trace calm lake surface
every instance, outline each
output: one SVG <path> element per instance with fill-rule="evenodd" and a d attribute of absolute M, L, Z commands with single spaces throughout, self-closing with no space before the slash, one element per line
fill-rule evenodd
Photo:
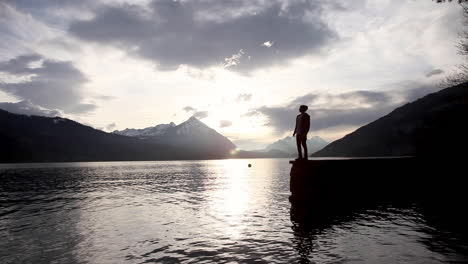
<path fill-rule="evenodd" d="M 36 164 L 0 164 L 0 263 L 468 263 L 468 244 L 464 223 L 459 225 L 452 223 L 453 217 L 421 205 L 418 201 L 378 204 L 357 207 L 350 210 L 327 210 L 326 214 L 319 210 L 294 208 L 289 201 L 289 177 L 290 165 L 286 159 L 254 159 L 244 160 L 60 163 Z"/>

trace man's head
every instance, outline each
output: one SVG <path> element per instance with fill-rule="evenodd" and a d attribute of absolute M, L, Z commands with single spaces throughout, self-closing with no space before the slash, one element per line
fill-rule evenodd
<path fill-rule="evenodd" d="M 308 107 L 309 106 L 303 105 L 302 104 L 299 108 L 299 112 L 303 113 L 307 111 Z"/>

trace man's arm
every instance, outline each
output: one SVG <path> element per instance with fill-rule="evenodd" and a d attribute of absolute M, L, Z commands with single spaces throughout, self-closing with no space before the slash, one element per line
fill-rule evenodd
<path fill-rule="evenodd" d="M 296 135 L 297 131 L 297 119 L 296 117 L 296 122 L 294 131 L 293 136 L 294 137 Z"/>
<path fill-rule="evenodd" d="M 305 123 L 306 133 L 308 133 L 310 129 L 310 117 L 308 114 L 306 117 Z"/>

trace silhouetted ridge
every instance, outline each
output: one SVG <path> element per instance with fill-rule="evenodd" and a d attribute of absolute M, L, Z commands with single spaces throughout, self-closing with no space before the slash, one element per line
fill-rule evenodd
<path fill-rule="evenodd" d="M 231 149 L 236 148 L 231 142 L 199 121 L 191 120 L 190 125 L 193 131 L 210 131 L 206 138 L 212 138 L 211 142 L 205 146 L 201 134 L 193 133 L 192 137 L 183 136 L 166 137 L 165 140 L 156 140 L 155 136 L 142 138 L 125 136 L 112 133 L 107 133 L 68 119 L 57 117 L 53 118 L 49 117 L 20 115 L 0 110 L 0 145 L 3 149 L 0 153 L 0 162 L 33 162 L 56 161 L 99 161 L 122 160 L 150 160 L 173 159 L 198 159 L 221 158 L 227 157 Z M 177 128 L 168 123 L 167 130 Z M 195 123 L 199 129 L 193 129 Z M 173 145 L 171 141 L 179 143 Z"/>
<path fill-rule="evenodd" d="M 340 139 L 330 144 L 312 156 L 340 156 L 344 157 L 359 156 L 425 156 L 456 157 L 464 154 L 468 148 L 468 125 L 466 121 L 468 114 L 468 84 L 466 83 L 436 92 L 398 108 L 389 114 L 369 124 L 362 127 Z"/>

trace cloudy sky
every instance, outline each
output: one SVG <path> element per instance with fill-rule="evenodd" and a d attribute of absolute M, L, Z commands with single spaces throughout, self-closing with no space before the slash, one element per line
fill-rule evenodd
<path fill-rule="evenodd" d="M 355 0 L 351 1 L 307 0 L 65 0 L 0 0 L 0 107 L 12 112 L 53 116 L 59 115 L 108 131 L 127 128 L 142 128 L 168 122 L 181 123 L 193 115 L 228 137 L 242 149 L 256 149 L 291 133 L 299 104 L 308 104 L 311 117 L 311 134 L 332 141 L 408 102 L 440 89 L 437 84 L 462 62 L 455 46 L 459 35 L 464 30 L 461 8 L 457 3 L 438 4 L 429 0 Z"/>

